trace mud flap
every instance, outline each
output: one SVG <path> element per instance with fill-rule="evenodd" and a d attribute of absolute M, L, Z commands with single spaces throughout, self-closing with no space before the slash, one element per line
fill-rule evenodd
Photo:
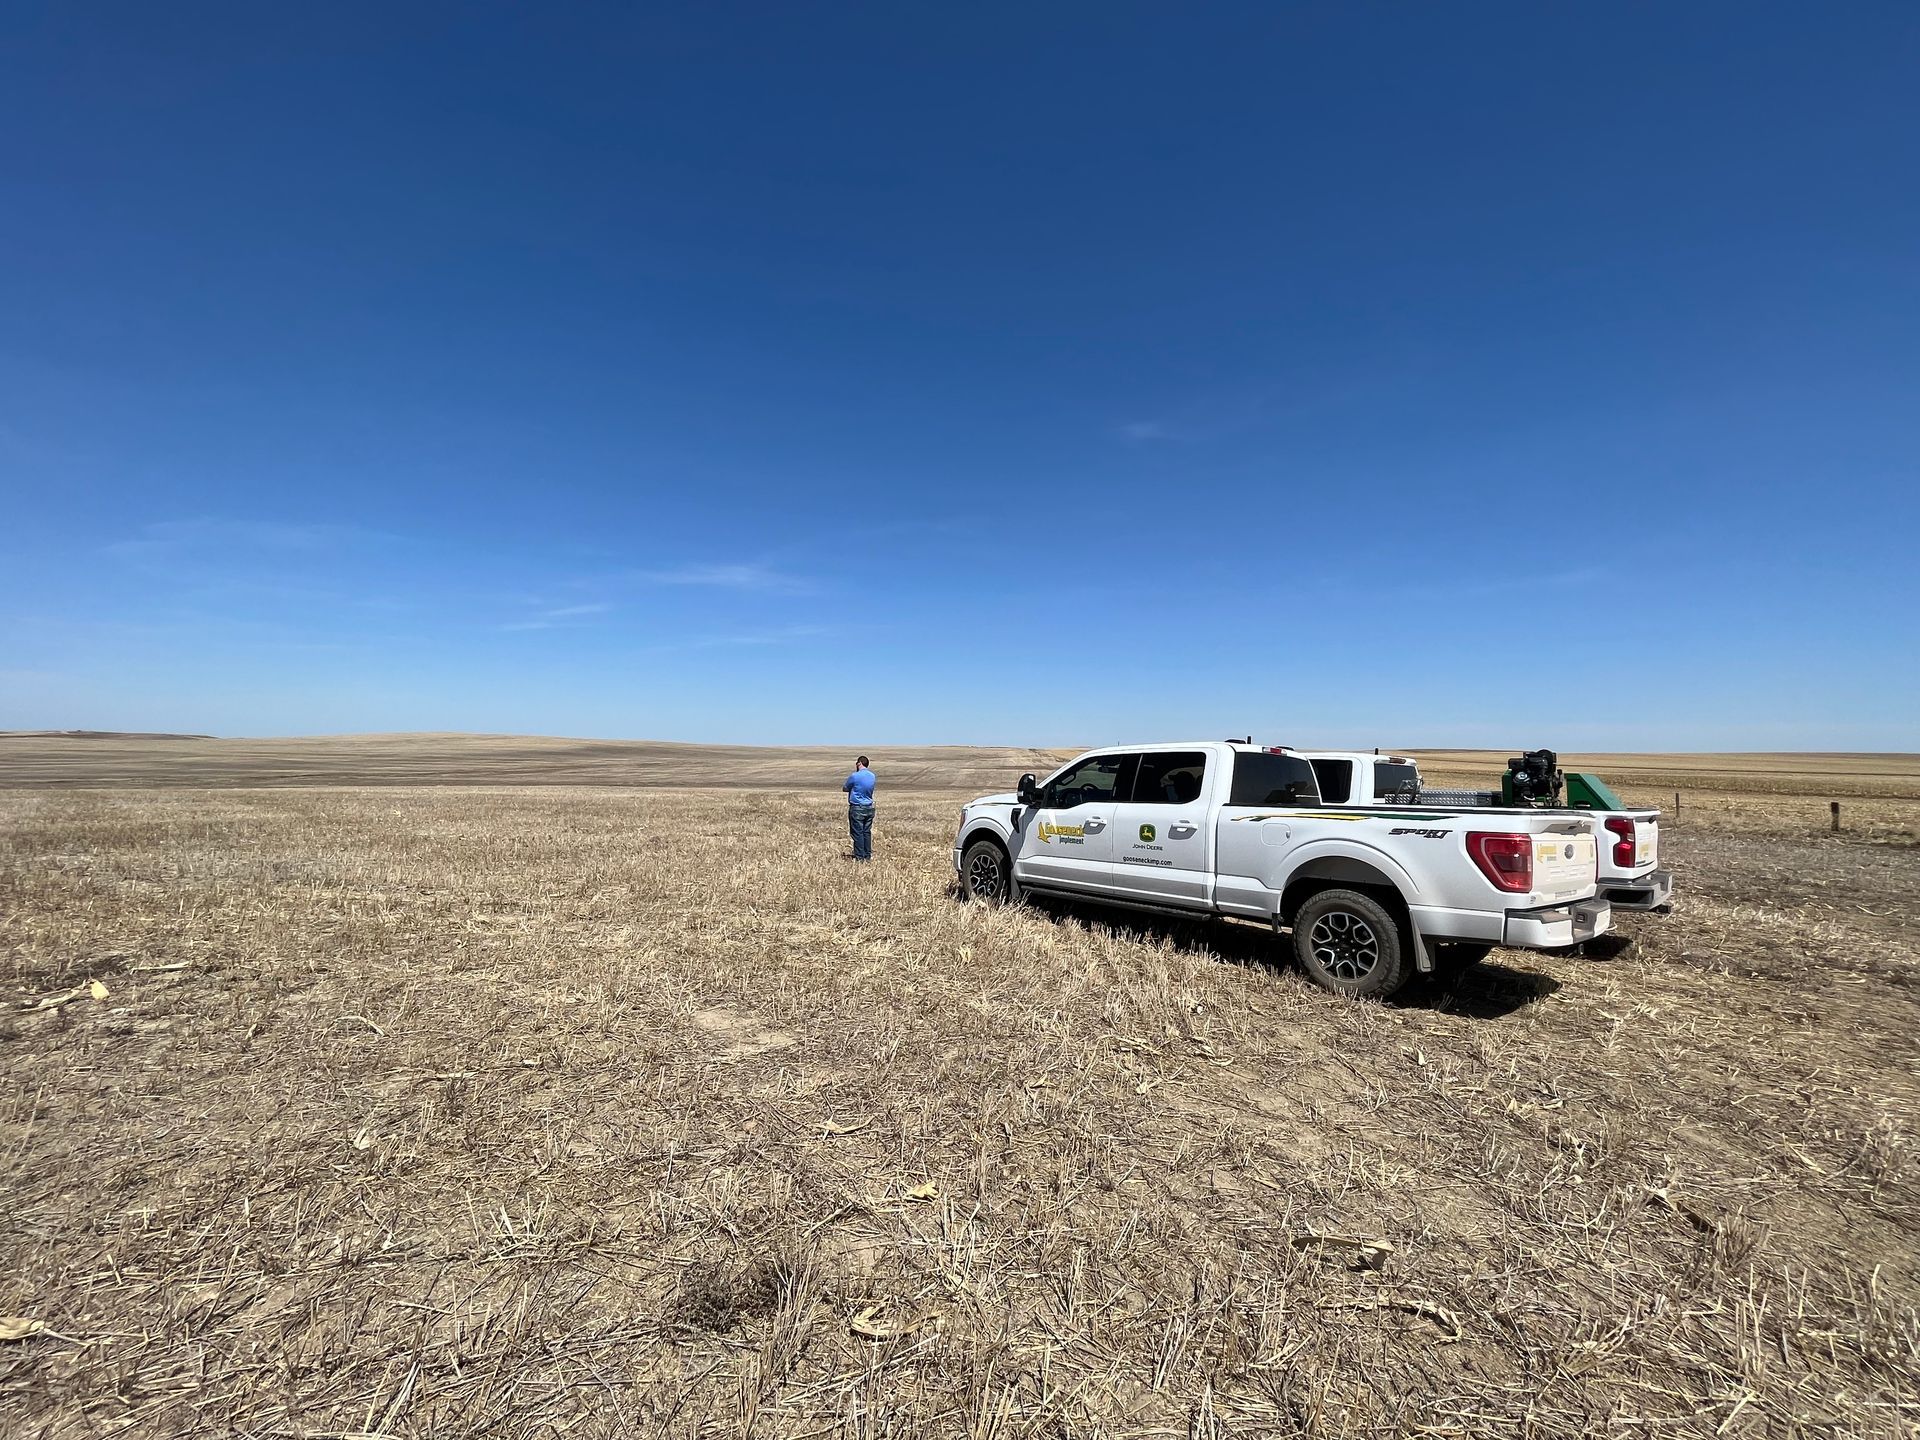
<path fill-rule="evenodd" d="M 1409 925 L 1407 935 L 1410 942 L 1415 969 L 1419 973 L 1425 974 L 1432 973 L 1434 969 L 1434 959 L 1432 951 L 1417 928 Z"/>

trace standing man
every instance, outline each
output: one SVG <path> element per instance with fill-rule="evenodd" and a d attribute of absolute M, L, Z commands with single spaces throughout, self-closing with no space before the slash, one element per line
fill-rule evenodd
<path fill-rule="evenodd" d="M 869 770 L 869 758 L 862 754 L 857 760 L 857 765 L 842 786 L 849 803 L 849 826 L 853 847 L 853 858 L 857 861 L 871 861 L 871 838 L 875 809 L 873 796 L 877 777 Z"/>

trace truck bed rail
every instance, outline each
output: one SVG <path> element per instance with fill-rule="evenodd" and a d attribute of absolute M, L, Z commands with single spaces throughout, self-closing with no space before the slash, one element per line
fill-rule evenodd
<path fill-rule="evenodd" d="M 1388 804 L 1462 808 L 1487 808 L 1499 805 L 1500 799 L 1498 792 L 1457 789 L 1423 789 L 1412 793 L 1393 793 L 1381 797 L 1382 802 Z"/>

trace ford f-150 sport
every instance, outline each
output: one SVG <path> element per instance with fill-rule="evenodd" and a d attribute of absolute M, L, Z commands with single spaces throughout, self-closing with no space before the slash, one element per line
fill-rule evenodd
<path fill-rule="evenodd" d="M 1660 812 L 1656 809 L 1627 809 L 1589 775 L 1586 787 L 1598 791 L 1606 808 L 1580 808 L 1579 813 L 1591 814 L 1596 819 L 1598 893 L 1617 909 L 1649 910 L 1671 903 L 1673 892 L 1672 872 L 1658 867 Z M 1349 751 L 1299 751 L 1314 769 L 1324 803 L 1369 806 L 1437 805 L 1500 814 L 1514 813 L 1511 807 L 1500 807 L 1498 793 L 1425 789 L 1415 760 L 1401 756 Z M 1559 776 L 1556 770 L 1551 777 L 1551 795 L 1558 797 Z M 1543 750 L 1523 759 L 1545 756 L 1550 766 L 1554 755 Z"/>
<path fill-rule="evenodd" d="M 1101 749 L 1077 758 L 1043 781 L 1024 775 L 1017 793 L 985 797 L 964 807 L 953 853 L 961 887 L 967 897 L 996 903 L 1030 892 L 1184 915 L 1240 917 L 1291 929 L 1294 953 L 1309 977 L 1328 989 L 1355 995 L 1390 995 L 1418 973 L 1475 959 L 1493 945 L 1551 949 L 1575 945 L 1609 929 L 1610 905 L 1596 897 L 1595 821 L 1570 811 L 1505 811 L 1492 815 L 1438 808 L 1325 806 L 1310 763 L 1287 750 L 1233 742 L 1186 742 Z"/>

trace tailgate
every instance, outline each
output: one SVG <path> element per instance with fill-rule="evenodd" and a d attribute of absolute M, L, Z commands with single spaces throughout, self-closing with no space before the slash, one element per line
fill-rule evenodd
<path fill-rule="evenodd" d="M 1560 827 L 1534 837 L 1533 893 L 1536 899 L 1547 902 L 1583 898 L 1593 893 L 1597 877 L 1597 846 L 1590 829 L 1580 823 L 1576 826 Z"/>
<path fill-rule="evenodd" d="M 1618 811 L 1604 818 L 1610 823 L 1616 819 L 1625 819 L 1633 824 L 1634 857 L 1631 865 L 1621 866 L 1612 852 L 1618 836 L 1612 832 L 1605 834 L 1603 840 L 1607 847 L 1601 856 L 1601 871 L 1604 876 L 1637 877 L 1653 869 L 1658 860 L 1659 810 Z"/>
<path fill-rule="evenodd" d="M 1635 820 L 1636 842 L 1636 869 L 1654 866 L 1658 861 L 1659 811 L 1636 813 L 1630 817 Z"/>

